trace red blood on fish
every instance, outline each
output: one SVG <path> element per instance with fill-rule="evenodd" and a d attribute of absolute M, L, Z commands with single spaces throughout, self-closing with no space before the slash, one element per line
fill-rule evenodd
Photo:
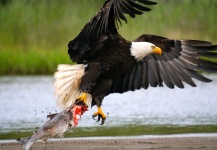
<path fill-rule="evenodd" d="M 72 126 L 76 126 L 78 124 L 78 120 L 81 118 L 81 114 L 82 116 L 84 112 L 88 110 L 88 108 L 84 106 L 80 105 L 76 105 L 72 106 L 72 107 L 71 111 L 73 115 L 73 123 L 74 125 Z"/>

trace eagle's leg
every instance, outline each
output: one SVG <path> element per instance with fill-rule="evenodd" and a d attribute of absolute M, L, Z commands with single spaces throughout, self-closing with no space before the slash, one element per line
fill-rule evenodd
<path fill-rule="evenodd" d="M 106 117 L 106 116 L 102 110 L 101 106 L 102 100 L 100 100 L 96 99 L 95 102 L 96 100 L 96 104 L 98 109 L 99 110 L 92 115 L 92 116 L 94 120 L 97 115 L 98 117 L 97 122 L 98 122 L 102 119 L 101 125 L 103 125 L 105 123 Z"/>
<path fill-rule="evenodd" d="M 93 90 L 92 94 L 93 98 L 93 102 L 92 105 L 96 105 L 98 107 L 98 111 L 94 113 L 92 117 L 94 118 L 98 116 L 98 118 L 97 122 L 98 122 L 102 119 L 101 125 L 105 124 L 106 116 L 103 112 L 101 107 L 102 103 L 103 100 L 106 95 L 108 95 L 111 88 L 112 83 L 112 79 L 106 79 L 99 82 L 99 83 Z"/>

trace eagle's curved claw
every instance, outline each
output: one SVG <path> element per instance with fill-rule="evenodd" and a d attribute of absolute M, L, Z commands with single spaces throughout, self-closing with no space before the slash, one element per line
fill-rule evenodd
<path fill-rule="evenodd" d="M 98 118 L 96 122 L 99 122 L 102 118 L 102 121 L 100 125 L 103 125 L 105 123 L 106 117 L 106 116 L 102 111 L 101 107 L 98 107 L 98 111 L 93 114 L 92 117 L 95 121 L 95 117 L 98 116 Z"/>
<path fill-rule="evenodd" d="M 102 121 L 100 125 L 103 125 L 105 123 L 106 117 L 104 118 L 103 119 L 102 115 L 98 114 L 99 115 L 94 116 L 96 115 L 92 115 L 92 117 L 95 121 L 96 120 L 95 117 L 98 116 L 98 118 L 96 122 L 99 122 L 102 118 Z"/>

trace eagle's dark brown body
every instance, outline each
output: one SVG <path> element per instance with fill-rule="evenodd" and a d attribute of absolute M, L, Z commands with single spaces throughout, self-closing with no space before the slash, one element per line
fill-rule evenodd
<path fill-rule="evenodd" d="M 104 97 L 109 94 L 113 84 L 113 82 L 117 77 L 125 74 L 131 70 L 131 69 L 137 62 L 130 52 L 131 42 L 127 41 L 117 34 L 115 35 L 108 35 L 111 36 L 104 41 L 103 42 L 104 46 L 103 47 L 103 51 L 100 51 L 97 56 L 90 61 L 89 60 L 88 65 L 85 71 L 85 75 L 83 76 L 80 88 L 82 91 L 90 93 L 95 101 L 92 102 L 99 101 L 101 104 L 101 102 Z"/>

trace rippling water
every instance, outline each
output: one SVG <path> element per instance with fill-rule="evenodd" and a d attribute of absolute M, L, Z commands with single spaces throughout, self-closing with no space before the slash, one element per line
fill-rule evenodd
<path fill-rule="evenodd" d="M 208 84 L 196 81 L 198 87 L 194 88 L 187 85 L 185 89 L 180 89 L 176 88 L 172 90 L 165 87 L 154 88 L 150 88 L 147 90 L 140 90 L 133 92 L 128 92 L 124 94 L 113 94 L 105 98 L 103 104 L 104 112 L 108 113 L 108 114 L 105 126 L 122 126 L 126 124 L 155 125 L 190 125 L 213 124 L 217 124 L 217 74 L 212 74 L 207 76 L 214 81 Z M 29 129 L 41 126 L 46 119 L 46 115 L 50 113 L 60 112 L 55 103 L 56 99 L 54 96 L 53 77 L 51 76 L 16 76 L 14 77 L 0 77 L 0 132 L 9 131 L 13 131 L 22 128 Z M 79 127 L 86 127 L 99 126 L 92 118 L 91 116 L 97 109 L 94 107 L 85 113 L 79 123 Z"/>

